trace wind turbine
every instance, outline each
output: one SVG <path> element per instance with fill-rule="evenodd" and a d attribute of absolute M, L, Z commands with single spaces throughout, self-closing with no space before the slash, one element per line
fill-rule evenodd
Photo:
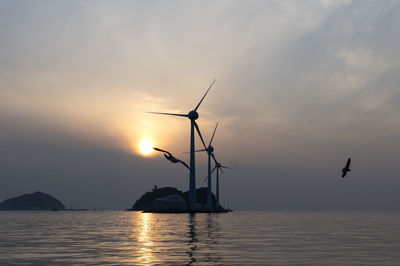
<path fill-rule="evenodd" d="M 217 168 L 216 183 L 216 209 L 218 210 L 220 205 L 219 204 L 219 171 L 223 172 L 222 168 L 231 169 L 233 169 L 222 165 L 218 162 L 216 162 L 216 164 L 212 171 L 210 172 L 213 173 Z"/>
<path fill-rule="evenodd" d="M 195 122 L 199 117 L 197 110 L 201 104 L 207 94 L 215 82 L 215 78 L 211 84 L 208 89 L 195 108 L 187 114 L 159 113 L 161 112 L 150 112 L 148 113 L 167 115 L 183 117 L 189 118 L 191 122 L 190 147 L 190 170 L 189 193 L 189 206 L 190 210 L 195 210 L 196 202 L 196 193 L 195 162 L 195 144 L 194 129 L 195 127 L 204 146 L 206 146 L 202 137 L 198 126 L 196 122 Z"/>
<path fill-rule="evenodd" d="M 218 127 L 218 123 L 217 123 L 210 141 L 208 147 L 205 147 L 205 149 L 197 150 L 196 152 L 202 151 L 206 151 L 208 155 L 208 173 L 207 180 L 208 178 L 207 193 L 207 208 L 210 212 L 212 209 L 212 194 L 211 175 L 211 156 L 214 160 L 216 165 L 217 165 L 217 161 L 215 158 L 214 153 L 213 155 L 214 149 L 212 145 L 211 146 L 217 127 Z"/>

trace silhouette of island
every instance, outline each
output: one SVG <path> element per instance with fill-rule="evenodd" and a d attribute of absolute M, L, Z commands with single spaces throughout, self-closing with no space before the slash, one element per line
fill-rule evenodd
<path fill-rule="evenodd" d="M 30 194 L 26 194 L 16 197 L 4 200 L 3 203 L 0 203 L 0 210 L 65 210 L 65 207 L 61 201 L 55 198 L 50 195 L 40 192 L 35 192 Z"/>
<path fill-rule="evenodd" d="M 151 192 L 147 192 L 138 199 L 134 204 L 131 209 L 127 210 L 134 211 L 157 212 L 188 212 L 188 204 L 189 192 L 183 192 L 173 187 L 167 187 L 159 188 L 158 189 L 156 185 Z M 197 208 L 197 212 L 206 212 L 207 196 L 207 187 L 203 187 L 196 189 Z M 219 208 L 216 208 L 216 199 L 214 194 L 212 194 L 212 199 L 213 209 L 219 212 L 226 212 L 231 210 L 224 209 L 221 205 Z"/>

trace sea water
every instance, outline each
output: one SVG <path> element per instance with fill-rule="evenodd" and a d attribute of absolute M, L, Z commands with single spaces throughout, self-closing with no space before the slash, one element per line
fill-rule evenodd
<path fill-rule="evenodd" d="M 101 211 L 85 212 L 61 211 L 57 212 L 27 211 L 2 211 L 0 215 L 0 265 L 26 264 L 31 265 L 142 265 L 166 264 L 237 265 L 400 265 L 400 212 L 258 212 L 242 211 L 220 214 L 159 214 L 123 211 Z"/>

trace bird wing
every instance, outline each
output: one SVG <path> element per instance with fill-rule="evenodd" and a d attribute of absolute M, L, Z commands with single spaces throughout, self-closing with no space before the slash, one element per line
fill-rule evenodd
<path fill-rule="evenodd" d="M 170 153 L 167 151 L 154 147 L 153 148 L 154 150 L 166 153 L 170 156 L 172 156 L 171 153 Z"/>
<path fill-rule="evenodd" d="M 342 178 L 344 178 L 346 176 L 347 172 L 344 168 L 342 171 Z"/>
<path fill-rule="evenodd" d="M 177 160 L 184 165 L 184 166 L 190 170 L 190 167 L 184 162 L 180 160 Z"/>
<path fill-rule="evenodd" d="M 178 159 L 173 156 L 171 156 L 169 160 L 174 163 L 178 163 L 179 161 L 179 159 Z"/>
<path fill-rule="evenodd" d="M 346 164 L 346 168 L 349 168 L 351 162 L 351 158 L 349 158 Z"/>

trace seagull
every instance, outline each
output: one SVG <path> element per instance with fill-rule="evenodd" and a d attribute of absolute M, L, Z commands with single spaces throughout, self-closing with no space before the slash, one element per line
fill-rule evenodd
<path fill-rule="evenodd" d="M 342 170 L 342 178 L 344 178 L 349 170 L 350 172 L 351 170 L 349 167 L 351 162 L 351 158 L 348 158 L 346 165 Z"/>
<path fill-rule="evenodd" d="M 182 163 L 186 168 L 190 170 L 190 167 L 184 162 L 174 157 L 170 152 L 154 147 L 152 148 L 157 151 L 165 153 L 164 154 L 165 158 L 173 163 Z"/>

